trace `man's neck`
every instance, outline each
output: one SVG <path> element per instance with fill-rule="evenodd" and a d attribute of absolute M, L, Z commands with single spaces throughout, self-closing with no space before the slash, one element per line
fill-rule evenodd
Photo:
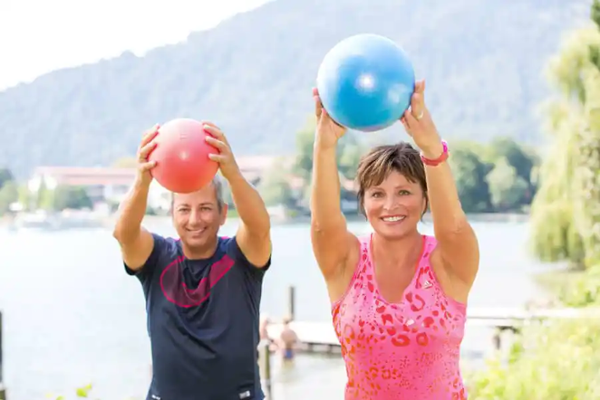
<path fill-rule="evenodd" d="M 207 259 L 211 257 L 215 254 L 218 244 L 218 237 L 216 237 L 206 245 L 201 247 L 188 247 L 182 240 L 182 247 L 183 253 L 186 258 L 190 260 L 198 260 Z"/>

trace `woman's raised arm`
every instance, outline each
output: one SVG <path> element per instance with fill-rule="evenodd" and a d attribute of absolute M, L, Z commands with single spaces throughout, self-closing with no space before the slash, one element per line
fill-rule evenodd
<path fill-rule="evenodd" d="M 313 169 L 310 206 L 311 210 L 311 235 L 313 251 L 322 273 L 327 281 L 334 277 L 338 276 L 342 273 L 350 252 L 357 240 L 355 236 L 348 232 L 345 218 L 341 211 L 340 198 L 340 183 L 336 159 L 336 148 L 338 140 L 344 135 L 345 129 L 334 122 L 323 108 L 317 92 L 314 88 L 313 93 L 317 120 L 313 156 Z"/>

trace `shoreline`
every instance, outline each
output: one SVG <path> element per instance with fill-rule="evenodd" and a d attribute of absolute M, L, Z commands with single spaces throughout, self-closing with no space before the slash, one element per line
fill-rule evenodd
<path fill-rule="evenodd" d="M 59 230 L 65 229 L 109 227 L 113 225 L 117 217 L 116 214 L 100 216 L 94 216 L 92 214 L 84 218 L 85 224 L 82 224 L 80 219 L 71 221 L 69 217 L 58 217 L 56 221 L 60 227 Z M 483 213 L 481 214 L 466 214 L 470 222 L 514 223 L 526 223 L 529 219 L 529 214 L 517 213 Z M 271 215 L 271 221 L 273 225 L 285 225 L 306 224 L 310 223 L 310 215 L 306 215 L 294 217 L 283 217 Z M 144 218 L 146 222 L 155 222 L 170 221 L 171 217 L 168 215 L 154 215 L 146 214 Z M 12 228 L 17 217 L 11 217 L 5 216 L 0 218 L 0 228 Z M 365 216 L 357 214 L 349 214 L 345 216 L 348 222 L 366 222 Z M 431 214 L 429 213 L 424 216 L 422 222 L 431 224 L 433 222 Z M 234 209 L 227 220 L 236 220 L 239 218 Z"/>
<path fill-rule="evenodd" d="M 484 213 L 480 214 L 467 214 L 469 221 L 478 222 L 515 222 L 520 223 L 527 222 L 530 218 L 529 214 L 517 213 Z M 272 222 L 279 225 L 282 224 L 295 224 L 310 223 L 310 215 L 305 216 L 281 218 L 281 217 L 272 216 Z M 361 215 L 355 214 L 347 215 L 345 217 L 348 222 L 366 222 L 366 218 Z M 167 215 L 163 216 L 150 215 L 146 215 L 144 219 L 147 221 L 157 221 L 170 220 L 171 217 Z M 423 218 L 423 222 L 431 223 L 433 221 L 431 216 L 428 212 Z M 117 217 L 113 215 L 102 219 L 107 222 L 113 221 Z M 233 216 L 229 216 L 227 220 L 235 220 L 240 218 L 236 214 Z"/>

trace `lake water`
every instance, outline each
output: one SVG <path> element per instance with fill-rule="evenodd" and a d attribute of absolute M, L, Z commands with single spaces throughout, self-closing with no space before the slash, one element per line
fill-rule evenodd
<path fill-rule="evenodd" d="M 95 388 L 93 397 L 105 400 L 144 399 L 150 376 L 150 350 L 146 330 L 144 301 L 141 287 L 137 280 L 126 275 L 121 264 L 118 247 L 108 229 L 47 232 L 25 231 L 16 232 L 0 231 L 0 308 L 4 313 L 4 376 L 10 400 L 42 400 L 49 393 L 71 395 L 75 387 L 93 382 Z M 543 295 L 533 282 L 532 275 L 549 267 L 532 259 L 527 252 L 528 224 L 524 222 L 473 222 L 481 247 L 481 268 L 470 298 L 470 305 L 478 307 L 520 307 L 527 301 Z M 282 224 L 273 227 L 273 264 L 265 279 L 261 310 L 277 318 L 286 312 L 287 289 L 290 284 L 296 286 L 296 317 L 300 320 L 330 321 L 329 306 L 325 285 L 312 255 L 307 224 Z M 303 400 L 307 398 L 334 400 L 342 400 L 346 374 L 340 357 L 300 355 L 293 368 L 280 368 L 275 360 L 273 400 Z M 476 360 L 491 350 L 489 332 L 481 328 L 468 328 L 462 349 L 464 360 Z M 164 235 L 173 235 L 174 231 L 168 220 L 155 220 L 147 227 Z M 360 234 L 369 230 L 365 223 L 350 223 L 350 230 Z M 238 223 L 233 219 L 223 227 L 222 234 L 233 234 Z M 425 224 L 421 231 L 432 234 L 431 224 Z"/>

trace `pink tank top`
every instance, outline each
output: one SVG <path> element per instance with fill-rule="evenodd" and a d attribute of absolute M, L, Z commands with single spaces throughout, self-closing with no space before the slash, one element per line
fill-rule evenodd
<path fill-rule="evenodd" d="M 333 322 L 336 333 L 340 341 L 348 378 L 345 393 L 345 400 L 463 400 L 467 398 L 459 367 L 460 349 L 466 318 L 466 306 L 446 296 L 443 292 L 430 264 L 429 258 L 437 243 L 434 237 L 423 236 L 423 247 L 418 265 L 412 280 L 406 289 L 401 303 L 390 304 L 380 295 L 374 275 L 374 269 L 371 254 L 371 236 L 361 239 L 360 258 L 349 287 L 343 297 L 332 305 Z"/>

